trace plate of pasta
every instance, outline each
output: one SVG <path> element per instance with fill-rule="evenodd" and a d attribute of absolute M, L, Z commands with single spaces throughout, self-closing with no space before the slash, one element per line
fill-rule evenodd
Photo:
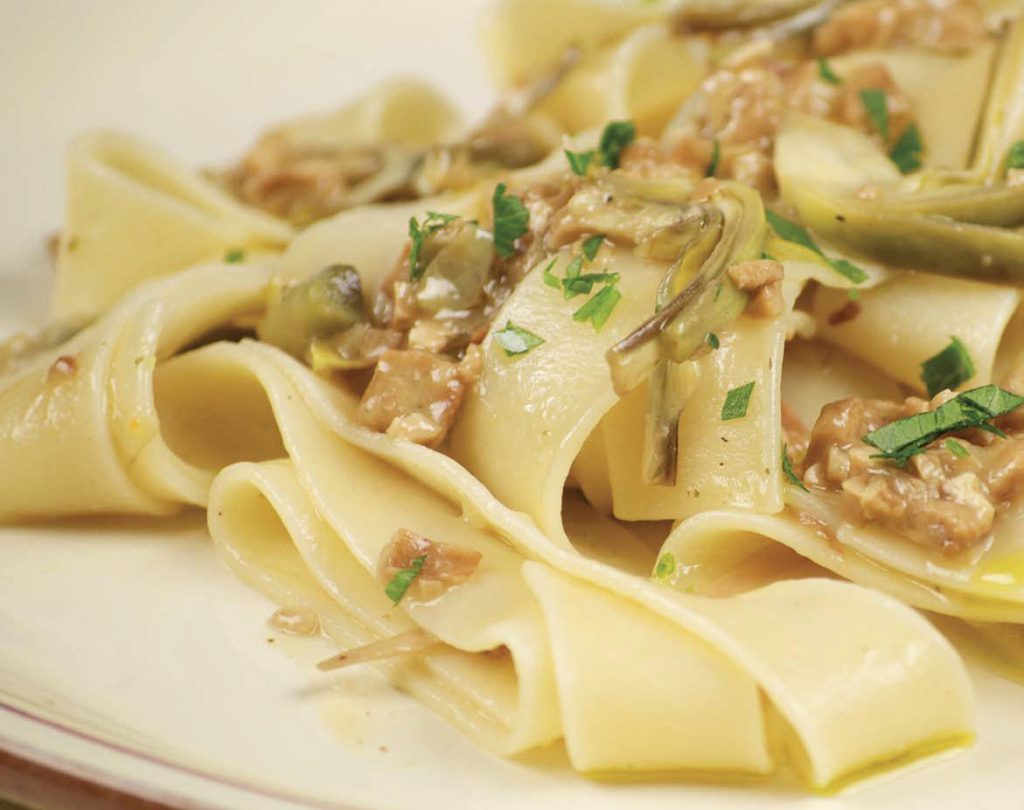
<path fill-rule="evenodd" d="M 62 208 L 39 192 L 1 233 L 10 250 L 0 292 L 0 751 L 142 799 L 199 807 L 667 806 L 1016 807 L 1024 646 L 1024 6 L 1004 0 L 506 0 L 430 5 L 394 1 L 302 15 L 284 7 L 257 10 L 218 51 L 233 22 L 226 3 L 155 6 L 131 22 L 139 45 L 130 53 L 96 55 L 116 6 L 76 31 L 74 11 L 56 32 L 95 74 L 68 79 L 99 88 L 133 70 L 180 102 L 139 116 L 128 98 L 67 143 Z M 20 251 L 27 232 L 42 253 L 41 217 L 56 225 L 45 259 Z M 290 98 L 285 79 L 337 59 Z M 198 134 L 188 135 L 159 118 L 185 109 Z M 219 91 L 248 111 L 230 124 Z M 68 125 L 54 123 L 39 142 L 58 144 Z M 43 30 L 41 12 L 25 10 L 26 29 Z M 41 90 L 29 77 L 10 98 Z"/>

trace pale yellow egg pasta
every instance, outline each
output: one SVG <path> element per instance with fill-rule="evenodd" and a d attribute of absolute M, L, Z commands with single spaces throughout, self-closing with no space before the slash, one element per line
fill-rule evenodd
<path fill-rule="evenodd" d="M 494 109 L 466 127 L 440 93 L 416 80 L 390 82 L 340 110 L 275 126 L 230 168 L 195 170 L 120 132 L 86 134 L 70 148 L 53 324 L 0 345 L 0 520 L 207 510 L 210 537 L 237 575 L 338 645 L 321 670 L 369 664 L 488 749 L 504 756 L 561 743 L 574 769 L 590 774 L 686 780 L 795 773 L 810 790 L 833 791 L 874 772 L 970 743 L 975 732 L 972 687 L 961 655 L 982 650 L 1013 676 L 1024 672 L 1024 315 L 1024 26 L 1013 3 L 977 0 L 709 1 L 498 0 L 484 20 L 484 36 L 502 92 Z"/>

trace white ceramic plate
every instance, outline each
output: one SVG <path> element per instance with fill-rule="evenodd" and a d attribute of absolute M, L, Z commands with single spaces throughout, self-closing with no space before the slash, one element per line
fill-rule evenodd
<path fill-rule="evenodd" d="M 807 797 L 788 786 L 598 785 L 570 772 L 559 749 L 511 762 L 490 757 L 367 671 L 351 671 L 327 681 L 312 674 L 311 663 L 328 651 L 319 641 L 283 639 L 264 625 L 273 606 L 236 580 L 218 560 L 206 538 L 201 515 L 170 522 L 106 521 L 0 529 L 0 749 L 141 796 L 180 806 L 249 809 L 299 807 L 665 808 L 681 805 L 730 809 L 775 807 L 884 808 L 1019 808 L 1024 806 L 1019 780 L 1024 688 L 982 671 L 975 672 L 980 702 L 979 744 L 969 751 L 832 800 Z M 149 138 L 197 164 L 222 162 L 240 153 L 265 123 L 288 115 L 334 105 L 387 75 L 416 72 L 445 86 L 468 112 L 482 114 L 489 97 L 483 63 L 476 50 L 474 20 L 485 0 L 360 0 L 281 2 L 3 0 L 0 33 L 0 178 L 0 332 L 43 319 L 50 272 L 42 241 L 60 222 L 62 153 L 70 136 L 93 126 L 116 126 Z"/>

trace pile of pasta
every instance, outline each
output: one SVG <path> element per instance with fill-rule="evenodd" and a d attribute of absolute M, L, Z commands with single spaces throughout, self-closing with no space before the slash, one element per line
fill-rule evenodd
<path fill-rule="evenodd" d="M 496 180 L 523 183 L 568 171 L 561 146 L 540 161 L 437 196 L 353 205 L 307 226 L 245 204 L 212 179 L 125 135 L 102 131 L 82 137 L 69 151 L 67 208 L 59 256 L 55 314 L 89 321 L 69 339 L 25 353 L 0 376 L 0 517 L 13 520 L 96 514 L 172 515 L 190 507 L 206 509 L 211 537 L 235 573 L 279 605 L 314 611 L 325 634 L 344 651 L 422 630 L 434 643 L 375 663 L 394 683 L 492 750 L 507 755 L 562 740 L 574 768 L 589 773 L 769 774 L 792 767 L 812 789 L 831 790 L 878 769 L 970 742 L 974 729 L 971 686 L 961 657 L 930 617 L 978 628 L 1016 654 L 1024 612 L 1024 541 L 1017 509 L 999 517 L 992 542 L 969 560 L 949 558 L 874 527 L 845 524 L 833 500 L 805 487 L 783 464 L 783 404 L 811 423 L 826 402 L 848 396 L 896 399 L 923 389 L 919 367 L 955 334 L 974 360 L 970 388 L 997 382 L 1016 366 L 1021 346 L 1019 268 L 1024 260 L 1023 193 L 1003 181 L 1004 155 L 1024 133 L 1024 33 L 1003 8 L 984 7 L 992 33 L 974 47 L 944 51 L 908 43 L 870 43 L 820 64 L 840 79 L 867 59 L 884 61 L 911 102 L 925 148 L 923 169 L 907 174 L 864 132 L 805 114 L 788 115 L 771 146 L 779 200 L 808 239 L 762 230 L 761 250 L 784 264 L 781 313 L 768 318 L 742 314 L 715 330 L 716 348 L 685 360 L 693 385 L 678 423 L 673 477 L 656 482 L 644 473 L 652 376 L 624 389 L 610 374 L 608 356 L 657 311 L 668 261 L 650 260 L 609 236 L 600 254 L 622 297 L 600 329 L 573 316 L 580 303 L 552 292 L 548 277 L 565 273 L 571 251 L 547 255 L 512 291 L 482 343 L 483 369 L 441 450 L 370 430 L 356 419 L 359 395 L 273 345 L 249 337 L 222 339 L 260 317 L 272 285 L 300 281 L 339 261 L 355 266 L 367 295 L 383 285 L 408 248 L 408 222 L 438 210 L 488 225 Z M 838 5 L 793 1 L 669 3 L 502 0 L 486 19 L 488 46 L 503 87 L 528 84 L 576 48 L 539 103 L 575 153 L 594 148 L 605 122 L 626 119 L 654 142 L 673 131 L 707 77 L 743 49 L 781 49 Z M 437 92 L 411 80 L 376 89 L 340 112 L 293 122 L 280 131 L 327 143 L 430 145 L 458 138 L 462 126 Z M 402 529 L 481 554 L 474 576 L 432 598 L 389 599 L 378 574 L 381 552 Z M 509 322 L 544 340 L 512 358 L 492 334 Z M 936 256 L 993 269 L 981 282 L 947 270 L 907 271 Z M 722 421 L 726 396 L 752 382 L 743 418 Z M 870 185 L 895 202 L 880 215 L 860 191 Z M 834 318 L 857 288 L 858 317 Z M 835 271 L 844 257 L 854 257 L 859 275 Z"/>

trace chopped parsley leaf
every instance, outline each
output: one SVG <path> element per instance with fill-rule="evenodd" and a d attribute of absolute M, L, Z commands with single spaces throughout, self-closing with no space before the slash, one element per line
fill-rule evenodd
<path fill-rule="evenodd" d="M 792 483 L 797 486 L 805 492 L 809 491 L 802 479 L 797 476 L 793 468 L 787 453 L 787 446 L 783 443 L 782 452 L 782 468 L 788 480 Z"/>
<path fill-rule="evenodd" d="M 618 168 L 622 151 L 636 138 L 636 130 L 633 121 L 610 121 L 605 127 L 602 133 L 599 145 L 599 149 L 604 165 L 612 169 Z"/>
<path fill-rule="evenodd" d="M 711 156 L 710 161 L 705 171 L 705 177 L 714 177 L 718 169 L 721 156 L 721 149 L 719 140 L 716 137 L 712 142 Z"/>
<path fill-rule="evenodd" d="M 543 279 L 545 284 L 556 289 L 561 289 L 562 285 L 562 281 L 551 272 L 557 262 L 557 258 L 550 260 L 550 262 L 543 271 Z"/>
<path fill-rule="evenodd" d="M 721 411 L 721 417 L 722 421 L 729 421 L 745 417 L 747 413 L 750 398 L 755 385 L 755 381 L 750 381 L 744 385 L 730 390 L 727 394 L 726 399 Z"/>
<path fill-rule="evenodd" d="M 711 349 L 716 350 L 720 347 L 720 340 L 718 336 L 712 332 L 708 332 L 705 337 L 705 342 Z"/>
<path fill-rule="evenodd" d="M 609 283 L 573 313 L 573 319 L 580 322 L 591 321 L 595 330 L 599 332 L 623 296 L 613 283 Z"/>
<path fill-rule="evenodd" d="M 999 430 L 987 420 L 1009 413 L 1024 404 L 1024 398 L 993 385 L 986 385 L 959 394 L 934 410 L 899 419 L 865 435 L 863 441 L 881 451 L 880 456 L 902 466 L 913 456 L 924 451 L 929 444 L 948 433 L 971 428 L 979 428 L 993 432 Z"/>
<path fill-rule="evenodd" d="M 863 105 L 872 123 L 885 142 L 889 141 L 890 132 L 889 123 L 889 115 L 885 91 L 877 88 L 867 88 L 860 91 L 860 97 Z"/>
<path fill-rule="evenodd" d="M 656 564 L 654 571 L 654 576 L 656 579 L 665 580 L 672 576 L 676 571 L 678 566 L 675 556 L 671 552 L 667 552 L 660 556 Z"/>
<path fill-rule="evenodd" d="M 503 330 L 494 332 L 494 338 L 503 349 L 506 355 L 510 357 L 524 354 L 545 342 L 543 338 L 521 327 L 515 325 L 509 320 Z"/>
<path fill-rule="evenodd" d="M 1024 140 L 1018 140 L 1012 144 L 1007 153 L 1006 164 L 1006 169 L 1024 169 Z"/>
<path fill-rule="evenodd" d="M 590 150 L 583 152 L 575 152 L 568 150 L 563 150 L 573 173 L 579 176 L 586 176 L 594 156 L 594 151 Z"/>
<path fill-rule="evenodd" d="M 447 214 L 428 211 L 422 226 L 415 217 L 410 218 L 408 234 L 411 241 L 411 246 L 409 257 L 410 279 L 416 282 L 422 275 L 426 267 L 420 267 L 420 254 L 426 238 L 440 230 L 446 225 L 458 219 L 456 215 Z"/>
<path fill-rule="evenodd" d="M 616 284 L 620 279 L 619 273 L 589 273 L 568 277 L 561 281 L 562 286 L 567 300 L 581 294 L 589 294 L 596 283 L 602 283 Z"/>
<path fill-rule="evenodd" d="M 497 183 L 492 199 L 494 226 L 494 245 L 496 253 L 500 256 L 506 258 L 516 254 L 515 241 L 528 232 L 529 213 L 518 197 L 506 194 L 506 183 Z"/>
<path fill-rule="evenodd" d="M 825 81 L 830 84 L 837 85 L 842 82 L 841 78 L 834 72 L 826 58 L 820 56 L 817 61 L 819 76 Z"/>
<path fill-rule="evenodd" d="M 245 257 L 244 251 L 238 248 L 227 251 L 224 257 L 224 262 L 229 263 L 240 263 L 244 261 Z"/>
<path fill-rule="evenodd" d="M 959 442 L 951 438 L 945 441 L 944 445 L 946 449 L 958 458 L 967 458 L 970 454 L 968 450 Z"/>
<path fill-rule="evenodd" d="M 588 261 L 592 261 L 596 256 L 605 239 L 604 235 L 595 235 L 585 240 L 582 245 L 582 250 L 584 255 Z"/>
<path fill-rule="evenodd" d="M 907 174 L 921 168 L 921 156 L 923 149 L 923 144 L 920 132 L 916 124 L 911 124 L 906 128 L 896 144 L 889 153 L 890 158 L 903 174 Z"/>
<path fill-rule="evenodd" d="M 975 373 L 975 368 L 966 346 L 955 335 L 948 346 L 921 364 L 922 371 L 921 378 L 926 387 L 929 398 L 946 389 L 955 389 L 972 378 Z"/>
<path fill-rule="evenodd" d="M 768 224 L 782 239 L 802 246 L 811 250 L 821 256 L 832 269 L 854 283 L 861 283 L 869 277 L 864 270 L 846 259 L 834 259 L 827 256 L 816 243 L 804 227 L 773 212 L 766 209 L 765 213 Z"/>
<path fill-rule="evenodd" d="M 602 165 L 614 170 L 619 167 L 622 152 L 636 137 L 635 127 L 632 121 L 610 121 L 605 127 L 601 136 L 598 148 L 582 152 L 564 151 L 571 170 L 578 176 L 586 176 L 595 159 Z"/>
<path fill-rule="evenodd" d="M 385 593 L 396 606 L 402 599 L 414 581 L 420 574 L 427 559 L 427 555 L 421 555 L 413 560 L 409 568 L 401 569 L 396 572 L 385 586 Z"/>

